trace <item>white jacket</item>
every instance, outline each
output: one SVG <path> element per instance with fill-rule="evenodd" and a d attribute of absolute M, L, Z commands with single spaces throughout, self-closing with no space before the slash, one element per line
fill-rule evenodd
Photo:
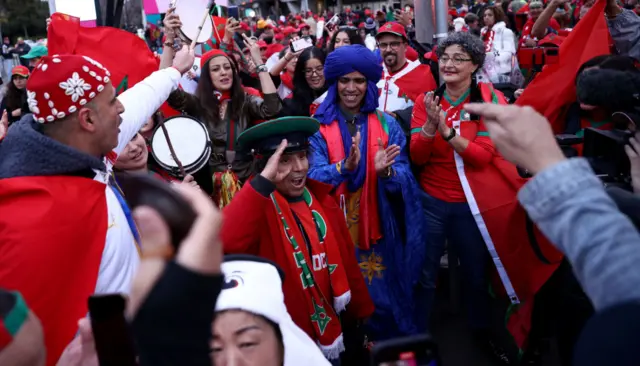
<path fill-rule="evenodd" d="M 494 35 L 490 52 L 486 52 L 486 58 L 482 69 L 478 76 L 479 81 L 497 83 L 508 83 L 510 80 L 510 74 L 512 70 L 512 59 L 516 52 L 516 41 L 513 32 L 507 28 L 505 22 L 498 22 L 492 28 Z M 484 35 L 487 31 L 487 27 L 483 27 L 480 34 Z"/>

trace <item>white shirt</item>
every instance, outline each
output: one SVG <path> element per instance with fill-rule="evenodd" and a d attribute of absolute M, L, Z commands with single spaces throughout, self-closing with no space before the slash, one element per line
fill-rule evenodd
<path fill-rule="evenodd" d="M 106 184 L 105 188 L 108 213 L 108 229 L 97 281 L 96 290 L 97 294 L 114 293 L 128 294 L 140 261 L 139 253 L 130 227 L 122 207 L 112 189 L 108 184 L 108 176 L 113 169 L 113 163 L 105 158 L 106 172 L 96 172 L 95 179 Z M 125 108 L 125 112 L 120 116 L 123 118 L 118 139 L 118 145 L 114 151 L 117 156 L 122 152 L 128 143 L 153 114 L 166 100 L 171 92 L 176 89 L 181 77 L 180 73 L 174 68 L 168 68 L 156 72 L 123 93 L 118 98 Z"/>
<path fill-rule="evenodd" d="M 394 82 L 406 75 L 420 65 L 419 61 L 407 61 L 407 65 L 397 73 L 392 76 L 390 76 L 387 66 L 383 64 L 383 76 L 377 84 L 378 89 L 380 90 L 379 103 L 379 108 L 386 112 L 393 112 L 405 109 L 414 105 L 413 101 L 411 99 L 407 99 L 399 95 L 400 89 Z"/>

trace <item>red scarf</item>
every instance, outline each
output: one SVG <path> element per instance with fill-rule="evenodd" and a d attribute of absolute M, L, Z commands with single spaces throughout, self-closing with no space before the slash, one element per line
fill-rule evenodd
<path fill-rule="evenodd" d="M 369 145 L 367 150 L 368 154 L 366 158 L 367 169 L 365 181 L 360 191 L 362 198 L 359 203 L 358 237 L 353 239 L 360 249 L 369 250 L 370 246 L 382 238 L 378 208 L 377 189 L 377 183 L 378 177 L 375 171 L 375 155 L 378 149 L 377 140 L 381 138 L 385 149 L 388 144 L 388 128 L 383 115 L 378 112 L 369 114 L 366 140 Z M 335 164 L 345 159 L 345 152 L 338 122 L 334 122 L 328 125 L 321 125 L 320 131 L 327 144 L 330 163 Z M 346 200 L 349 194 L 345 182 L 336 188 L 335 195 L 346 215 Z"/>
<path fill-rule="evenodd" d="M 281 81 L 289 90 L 293 91 L 294 88 L 293 83 L 293 77 L 291 73 L 284 71 L 286 72 L 281 73 Z"/>
<path fill-rule="evenodd" d="M 492 46 L 495 34 L 495 33 L 492 29 L 488 29 L 482 33 L 482 39 L 485 45 L 485 52 L 489 52 L 492 50 Z"/>
<path fill-rule="evenodd" d="M 231 100 L 231 94 L 230 90 L 220 92 L 216 90 L 215 92 L 214 90 L 214 94 L 217 98 L 220 103 L 225 102 L 223 101 Z"/>
<path fill-rule="evenodd" d="M 336 359 L 344 348 L 340 319 L 337 314 L 345 309 L 351 298 L 351 294 L 345 270 L 337 242 L 324 217 L 324 210 L 319 202 L 306 187 L 302 197 L 309 207 L 316 229 L 305 229 L 309 244 L 299 226 L 305 226 L 296 220 L 287 200 L 277 192 L 270 195 L 276 212 L 280 218 L 280 233 L 282 233 L 282 247 L 289 253 L 285 256 L 289 259 L 288 273 L 296 273 L 295 277 L 300 279 L 306 300 L 306 306 L 313 325 L 315 337 L 326 357 L 330 359 Z M 313 271 L 308 264 L 313 263 L 313 267 L 320 266 L 321 270 Z M 330 289 L 330 293 L 323 293 L 322 289 Z"/>

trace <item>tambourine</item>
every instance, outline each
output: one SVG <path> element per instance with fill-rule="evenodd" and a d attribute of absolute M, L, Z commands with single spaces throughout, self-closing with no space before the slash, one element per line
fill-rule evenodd
<path fill-rule="evenodd" d="M 179 16 L 182 23 L 182 27 L 178 29 L 178 36 L 186 43 L 190 44 L 195 41 L 197 45 L 206 42 L 213 36 L 214 26 L 213 20 L 209 13 L 214 2 L 207 0 L 174 0 L 171 5 L 175 9 L 175 13 Z"/>

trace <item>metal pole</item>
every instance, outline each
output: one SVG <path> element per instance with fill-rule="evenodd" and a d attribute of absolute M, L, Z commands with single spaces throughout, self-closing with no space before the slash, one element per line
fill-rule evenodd
<path fill-rule="evenodd" d="M 102 26 L 105 24 L 102 16 L 102 12 L 101 7 L 100 0 L 94 0 L 96 15 L 96 25 L 98 26 Z"/>
<path fill-rule="evenodd" d="M 437 41 L 447 37 L 448 26 L 447 21 L 448 16 L 447 15 L 448 9 L 448 5 L 446 0 L 436 0 L 435 13 L 435 17 L 436 33 L 434 36 Z"/>
<path fill-rule="evenodd" d="M 436 33 L 435 28 L 435 0 L 417 0 L 414 2 L 416 38 L 419 43 L 432 45 Z"/>

